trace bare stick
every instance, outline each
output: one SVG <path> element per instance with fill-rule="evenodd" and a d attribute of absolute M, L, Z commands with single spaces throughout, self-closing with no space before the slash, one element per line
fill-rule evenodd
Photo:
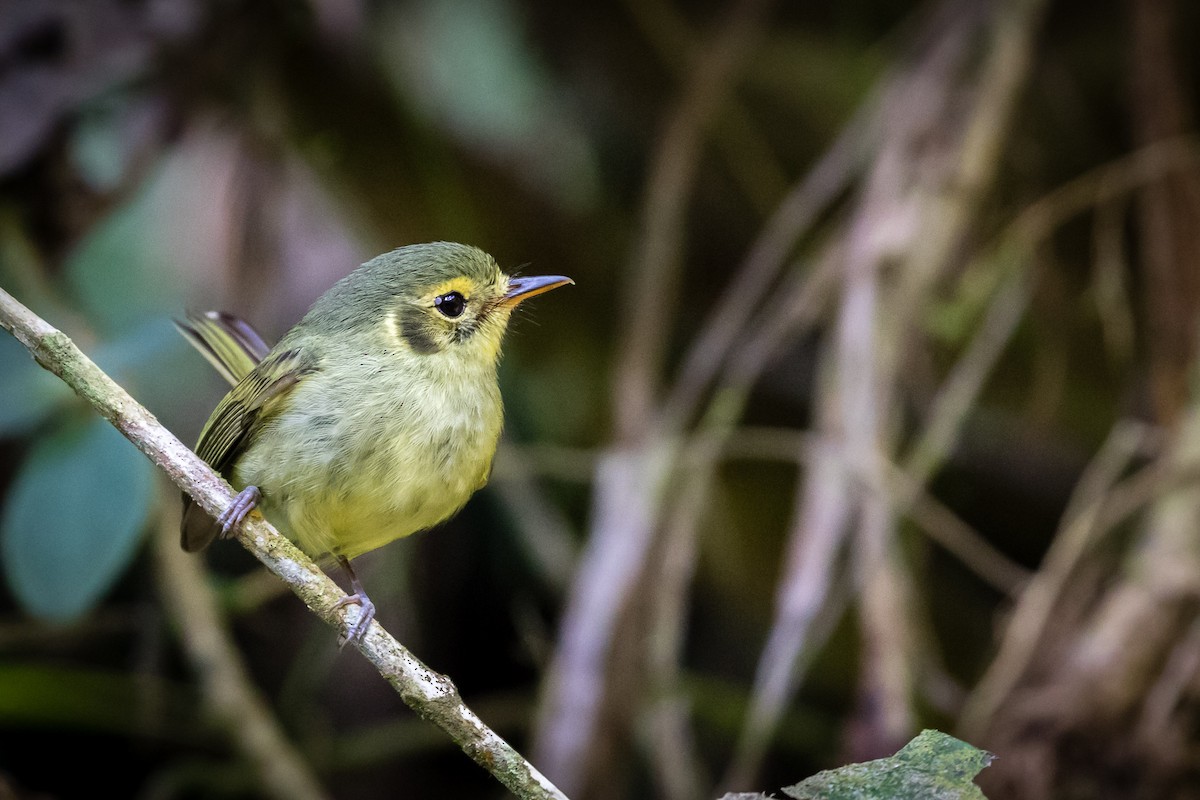
<path fill-rule="evenodd" d="M 156 418 L 94 364 L 67 337 L 0 288 L 0 326 L 11 332 L 43 367 L 57 375 L 132 442 L 211 515 L 217 516 L 232 501 L 233 491 L 212 469 L 159 423 Z M 464 751 L 520 798 L 565 800 L 566 796 L 463 704 L 454 683 L 427 667 L 376 623 L 356 645 L 407 704 L 423 718 L 441 727 Z M 322 619 L 340 632 L 357 619 L 358 607 L 336 608 L 344 593 L 312 561 L 266 521 L 253 516 L 247 520 L 237 538 L 257 558 L 288 584 L 294 593 Z"/>

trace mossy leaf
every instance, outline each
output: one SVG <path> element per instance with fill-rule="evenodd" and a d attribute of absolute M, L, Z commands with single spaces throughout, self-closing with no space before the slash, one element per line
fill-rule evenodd
<path fill-rule="evenodd" d="M 986 800 L 984 794 L 973 782 L 974 777 L 994 759 L 993 755 L 939 731 L 925 730 L 894 756 L 823 772 L 782 790 L 790 797 L 801 800 Z"/>

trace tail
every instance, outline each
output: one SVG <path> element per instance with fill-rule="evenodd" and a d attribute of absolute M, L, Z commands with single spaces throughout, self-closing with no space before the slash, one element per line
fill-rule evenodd
<path fill-rule="evenodd" d="M 265 357 L 270 348 L 262 338 L 248 323 L 228 313 L 216 311 L 202 313 L 188 312 L 184 320 L 175 320 L 176 326 L 184 337 L 210 362 L 231 385 L 235 385 Z M 215 538 L 218 528 L 207 513 L 184 494 L 181 527 L 181 541 L 184 549 L 190 552 L 201 550 Z M 194 531 L 204 531 L 198 536 Z"/>
<path fill-rule="evenodd" d="M 184 337 L 212 364 L 231 385 L 235 385 L 263 359 L 270 349 L 263 339 L 248 323 L 228 313 L 217 311 L 209 311 L 202 314 L 188 312 L 184 320 L 175 320 L 176 326 Z"/>

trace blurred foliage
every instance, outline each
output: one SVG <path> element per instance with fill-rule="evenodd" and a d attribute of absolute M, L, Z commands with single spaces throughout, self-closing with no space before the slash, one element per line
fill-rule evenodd
<path fill-rule="evenodd" d="M 129 564 L 150 511 L 154 467 L 105 420 L 92 419 L 85 423 L 68 422 L 40 438 L 25 458 L 21 471 L 11 486 L 0 522 L 0 546 L 6 578 L 20 604 L 33 615 L 52 621 L 74 620 L 92 608 Z"/>

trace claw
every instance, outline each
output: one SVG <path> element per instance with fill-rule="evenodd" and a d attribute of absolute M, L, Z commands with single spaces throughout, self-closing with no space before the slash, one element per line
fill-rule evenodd
<path fill-rule="evenodd" d="M 373 602 L 364 594 L 359 592 L 341 598 L 335 605 L 335 608 L 341 608 L 353 604 L 359 605 L 361 609 L 358 618 L 345 634 L 341 642 L 341 646 L 354 641 L 361 641 L 375 616 L 376 608 Z"/>
<path fill-rule="evenodd" d="M 351 642 L 363 640 L 375 616 L 376 610 L 375 604 L 369 599 L 350 564 L 346 558 L 340 556 L 336 558 L 350 576 L 353 593 L 347 595 L 336 602 L 334 608 L 339 609 L 351 605 L 360 605 L 360 612 L 357 619 L 345 634 L 340 643 L 342 647 Z"/>
<path fill-rule="evenodd" d="M 217 524 L 221 526 L 221 538 L 228 538 L 233 534 L 252 510 L 257 506 L 262 496 L 258 487 L 251 485 L 241 490 L 230 505 L 221 514 L 216 520 Z"/>

